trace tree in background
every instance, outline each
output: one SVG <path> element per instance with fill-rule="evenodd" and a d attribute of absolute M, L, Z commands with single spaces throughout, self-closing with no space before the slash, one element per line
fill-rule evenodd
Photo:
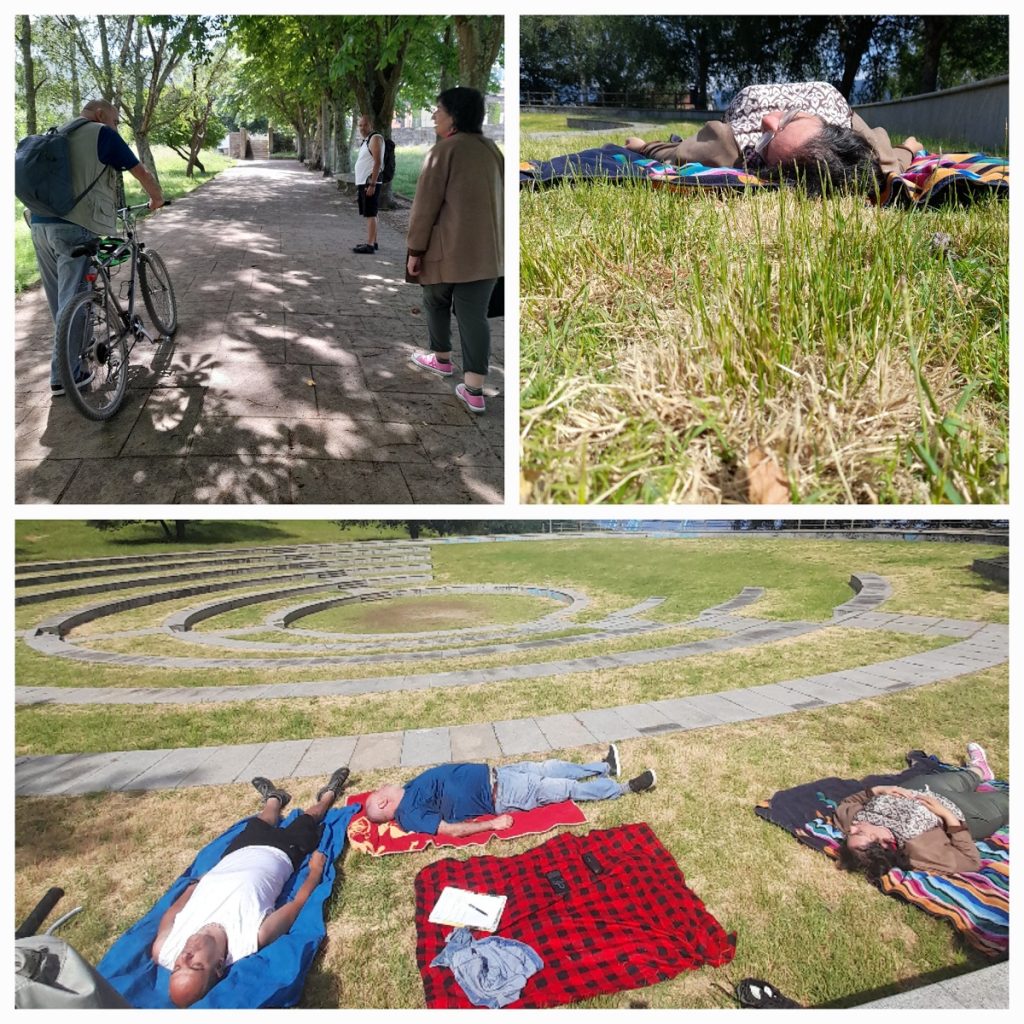
<path fill-rule="evenodd" d="M 846 97 L 864 101 L 931 90 L 1008 73 L 1008 18 L 1001 16 L 803 15 L 770 16 L 595 16 L 571 17 L 547 15 L 521 18 L 521 91 L 551 93 L 560 102 L 589 104 L 598 93 L 631 94 L 637 100 L 660 93 L 687 91 L 696 109 L 717 105 L 712 96 L 717 91 L 719 101 L 750 82 L 820 79 L 833 82 Z"/>

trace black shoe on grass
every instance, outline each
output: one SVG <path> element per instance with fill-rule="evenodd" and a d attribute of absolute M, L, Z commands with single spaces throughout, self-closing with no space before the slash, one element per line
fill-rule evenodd
<path fill-rule="evenodd" d="M 604 762 L 608 764 L 610 769 L 609 774 L 615 778 L 620 774 L 621 768 L 620 760 L 618 750 L 616 745 L 613 743 L 609 745 L 608 751 L 603 759 Z"/>
<path fill-rule="evenodd" d="M 629 791 L 633 793 L 639 793 L 652 790 L 656 787 L 656 776 L 653 770 L 648 769 L 636 777 L 630 780 L 627 784 Z"/>
<path fill-rule="evenodd" d="M 282 789 L 275 787 L 272 781 L 264 777 L 256 777 L 251 780 L 254 787 L 266 803 L 269 798 L 275 798 L 279 800 L 280 804 L 280 809 L 282 812 L 291 800 L 291 795 Z"/>
<path fill-rule="evenodd" d="M 318 791 L 317 796 L 317 803 L 321 800 L 325 793 L 329 792 L 333 793 L 335 800 L 339 799 L 343 788 L 349 777 L 350 770 L 346 765 L 337 769 L 332 775 L 327 784 Z"/>

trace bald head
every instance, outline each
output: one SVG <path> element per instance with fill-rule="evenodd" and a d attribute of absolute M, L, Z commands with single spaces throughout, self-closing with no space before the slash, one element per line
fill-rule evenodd
<path fill-rule="evenodd" d="M 394 819 L 398 806 L 404 795 L 404 788 L 396 784 L 386 784 L 369 794 L 365 802 L 364 813 L 371 822 L 380 824 Z"/>
<path fill-rule="evenodd" d="M 103 124 L 114 129 L 118 126 L 119 118 L 117 108 L 106 99 L 89 100 L 82 109 L 81 116 L 89 120 Z"/>

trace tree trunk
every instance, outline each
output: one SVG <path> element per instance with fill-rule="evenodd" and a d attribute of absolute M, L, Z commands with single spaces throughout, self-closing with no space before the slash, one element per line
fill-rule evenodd
<path fill-rule="evenodd" d="M 950 29 L 950 16 L 924 16 L 922 20 L 923 39 L 922 52 L 922 61 L 918 86 L 918 93 L 925 93 L 937 91 L 939 68 L 942 50 Z"/>
<path fill-rule="evenodd" d="M 872 16 L 839 17 L 839 46 L 844 62 L 843 76 L 838 88 L 845 98 L 850 98 L 864 55 L 868 52 L 873 34 L 880 18 Z"/>
<path fill-rule="evenodd" d="M 38 134 L 36 100 L 36 87 L 34 65 L 32 50 L 32 33 L 30 17 L 26 15 L 17 15 L 16 19 L 18 35 L 18 40 L 21 52 L 25 101 L 26 131 L 28 135 Z"/>
<path fill-rule="evenodd" d="M 438 92 L 443 92 L 457 84 L 453 79 L 451 71 L 447 63 L 443 63 L 441 69 Z M 449 53 L 452 46 L 453 25 L 450 21 L 445 23 L 443 42 L 443 52 Z"/>
<path fill-rule="evenodd" d="M 175 540 L 182 541 L 186 539 L 186 529 L 188 521 L 182 520 L 175 520 Z"/>
<path fill-rule="evenodd" d="M 490 73 L 502 45 L 504 34 L 504 19 L 500 16 L 463 16 L 456 15 L 454 19 L 458 40 L 459 84 L 472 88 L 486 95 L 490 81 Z"/>

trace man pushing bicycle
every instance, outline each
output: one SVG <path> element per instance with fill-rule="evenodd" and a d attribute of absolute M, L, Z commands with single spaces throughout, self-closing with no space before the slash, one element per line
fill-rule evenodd
<path fill-rule="evenodd" d="M 85 104 L 79 117 L 68 122 L 57 131 L 67 136 L 71 186 L 76 201 L 71 209 L 57 216 L 39 212 L 30 199 L 25 204 L 32 212 L 30 224 L 37 263 L 53 322 L 57 323 L 62 309 L 85 287 L 84 277 L 89 263 L 89 255 L 72 256 L 73 251 L 98 237 L 117 233 L 116 211 L 119 206 L 120 173 L 127 170 L 138 180 L 149 197 L 148 209 L 155 210 L 164 204 L 162 190 L 157 180 L 143 165 L 117 132 L 119 120 L 117 108 L 106 100 L 92 100 Z M 55 334 L 50 373 L 51 390 L 54 396 L 64 395 L 58 360 L 59 341 Z M 93 372 L 80 368 L 75 381 L 77 387 L 82 388 L 92 380 Z M 45 182 L 37 182 L 40 194 L 45 194 Z"/>

